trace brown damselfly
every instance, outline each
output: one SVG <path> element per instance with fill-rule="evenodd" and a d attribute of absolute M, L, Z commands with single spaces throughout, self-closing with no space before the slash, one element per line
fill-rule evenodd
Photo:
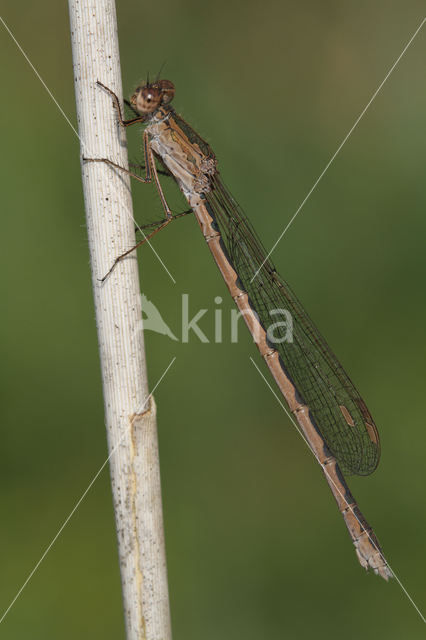
<path fill-rule="evenodd" d="M 288 285 L 278 274 L 246 216 L 222 182 L 217 166 L 217 160 L 211 148 L 170 106 L 176 89 L 170 81 L 160 80 L 137 87 L 127 106 L 132 110 L 132 118 L 124 120 L 118 97 L 108 88 L 98 82 L 112 97 L 121 125 L 125 127 L 140 123 L 144 124 L 143 141 L 145 161 L 145 177 L 105 159 L 84 159 L 90 161 L 104 162 L 143 183 L 155 182 L 165 213 L 164 219 L 152 225 L 153 229 L 141 242 L 119 256 L 102 280 L 106 278 L 118 262 L 180 215 L 173 216 L 162 190 L 156 166 L 156 159 L 172 175 L 189 204 L 225 282 L 288 406 L 324 473 L 355 546 L 358 558 L 363 568 L 370 568 L 387 580 L 392 575 L 375 535 L 360 510 L 347 485 L 343 473 L 369 475 L 377 466 L 380 454 L 379 436 L 373 420 L 363 400 L 334 354 Z M 292 318 L 292 340 L 287 339 L 287 328 L 275 322 L 273 337 L 269 330 L 273 312 L 284 309 Z"/>

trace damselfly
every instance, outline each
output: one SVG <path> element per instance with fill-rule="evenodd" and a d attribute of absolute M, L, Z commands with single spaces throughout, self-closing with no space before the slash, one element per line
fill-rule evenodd
<path fill-rule="evenodd" d="M 358 558 L 363 568 L 370 568 L 387 580 L 392 575 L 375 535 L 362 514 L 345 481 L 343 472 L 361 475 L 371 474 L 377 466 L 380 454 L 379 436 L 373 420 L 363 400 L 332 351 L 312 322 L 287 283 L 279 276 L 250 223 L 220 178 L 215 155 L 210 147 L 170 106 L 176 89 L 170 81 L 161 80 L 138 87 L 127 104 L 134 117 L 124 120 L 118 98 L 111 90 L 98 82 L 112 97 L 120 124 L 125 127 L 138 123 L 144 123 L 143 142 L 145 161 L 145 177 L 119 166 L 109 159 L 85 159 L 106 163 L 128 174 L 140 182 L 155 182 L 165 213 L 165 218 L 154 225 L 154 230 L 134 247 L 118 256 L 104 280 L 118 262 L 177 217 L 172 214 L 162 190 L 156 166 L 156 159 L 172 175 L 188 202 L 226 284 L 283 396 L 324 473 L 355 546 Z M 293 321 L 292 340 L 287 342 L 284 327 L 275 326 L 273 339 L 268 331 L 272 314 L 276 309 L 289 311 Z"/>

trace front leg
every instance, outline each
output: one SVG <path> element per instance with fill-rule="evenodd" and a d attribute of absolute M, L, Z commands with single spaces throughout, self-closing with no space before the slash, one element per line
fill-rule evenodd
<path fill-rule="evenodd" d="M 113 102 L 117 112 L 120 125 L 124 127 L 130 126 L 136 123 L 144 122 L 146 117 L 141 116 L 128 120 L 124 120 L 122 114 L 120 103 L 116 94 L 110 89 L 98 80 L 96 83 L 99 86 L 103 88 L 110 94 L 113 99 Z"/>

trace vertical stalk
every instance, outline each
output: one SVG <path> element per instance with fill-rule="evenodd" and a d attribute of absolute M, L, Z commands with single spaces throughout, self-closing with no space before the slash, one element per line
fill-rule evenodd
<path fill-rule="evenodd" d="M 99 280 L 109 269 L 118 255 L 135 244 L 130 185 L 127 177 L 102 163 L 82 163 L 82 174 L 103 385 L 112 489 L 117 531 L 125 617 L 128 640 L 171 640 L 171 636 L 160 483 L 155 402 L 148 394 L 142 325 L 141 302 L 136 256 L 121 261 L 103 284 Z M 98 79 L 122 98 L 115 5 L 113 0 L 69 0 L 74 73 L 79 133 L 83 157 L 108 158 L 123 166 L 127 166 L 127 152 L 124 132 L 120 130 L 110 96 L 95 84 Z"/>

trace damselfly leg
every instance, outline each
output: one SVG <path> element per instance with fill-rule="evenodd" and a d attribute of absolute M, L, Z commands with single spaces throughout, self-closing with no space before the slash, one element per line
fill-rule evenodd
<path fill-rule="evenodd" d="M 109 88 L 99 81 L 97 81 L 96 84 L 106 90 L 111 96 L 113 100 L 113 103 L 117 111 L 118 117 L 119 122 L 121 126 L 125 127 L 130 126 L 134 124 L 143 122 L 145 121 L 145 117 L 138 114 L 133 109 L 128 101 L 125 101 L 127 105 L 135 115 L 137 117 L 126 120 L 123 117 L 121 108 L 119 100 L 116 94 Z"/>
<path fill-rule="evenodd" d="M 166 200 L 160 183 L 153 153 L 149 145 L 148 132 L 144 132 L 143 136 L 145 178 L 106 158 L 89 158 L 83 157 L 84 162 L 102 162 L 128 175 L 136 180 L 145 184 L 150 183 L 154 180 L 165 214 L 165 218 L 161 221 L 147 226 L 158 226 L 152 232 L 147 235 L 138 243 L 117 257 L 109 270 L 100 280 L 102 283 L 109 276 L 117 264 L 119 262 L 143 244 L 148 241 L 156 234 L 165 227 L 173 220 L 193 211 L 189 210 L 174 216 Z M 119 111 L 120 123 L 127 127 L 125 123 L 132 124 L 138 120 L 131 122 L 122 120 L 121 111 Z M 108 90 L 117 101 L 117 109 L 119 109 L 119 105 L 117 97 L 113 93 Z"/>
<path fill-rule="evenodd" d="M 143 231 L 145 229 L 149 229 L 149 228 L 162 226 L 165 221 L 166 223 L 166 219 L 162 219 L 162 220 L 149 223 L 143 225 L 139 225 L 135 227 L 135 232 Z M 180 218 L 189 214 L 193 213 L 193 209 L 189 209 L 177 214 L 172 215 L 172 219 L 174 220 Z"/>
<path fill-rule="evenodd" d="M 129 162 L 129 168 L 132 169 L 138 169 L 142 171 L 146 171 L 146 165 L 143 163 L 137 163 Z M 166 170 L 160 169 L 157 168 L 157 173 L 162 176 L 172 178 L 172 176 L 170 172 Z"/>

